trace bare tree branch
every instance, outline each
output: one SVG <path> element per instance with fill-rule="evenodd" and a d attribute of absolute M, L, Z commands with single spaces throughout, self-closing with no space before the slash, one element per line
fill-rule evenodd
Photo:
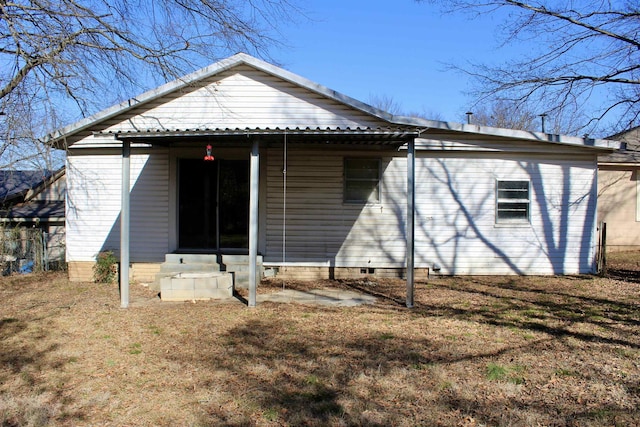
<path fill-rule="evenodd" d="M 453 13 L 468 13 L 473 16 L 504 13 L 508 19 L 503 28 L 503 44 L 515 44 L 535 40 L 537 44 L 520 58 L 497 65 L 473 64 L 467 66 L 455 65 L 451 66 L 474 78 L 477 83 L 474 93 L 481 102 L 500 100 L 538 106 L 540 113 L 555 113 L 581 110 L 587 114 L 580 131 L 595 132 L 608 132 L 619 131 L 639 124 L 640 106 L 637 89 L 640 84 L 640 5 L 637 1 L 615 0 L 528 0 L 486 0 L 482 1 L 460 0 L 431 0 L 430 3 L 440 3 L 446 11 Z"/>
<path fill-rule="evenodd" d="M 289 0 L 0 0 L 0 113 L 0 158 L 5 146 L 13 147 L 28 134 L 45 134 L 48 126 L 75 120 L 128 97 L 236 52 L 241 51 L 268 58 L 269 47 L 280 43 L 277 30 L 280 25 L 302 15 L 300 10 Z M 33 121 L 17 120 L 12 116 L 19 113 Z"/>
<path fill-rule="evenodd" d="M 592 32 L 616 39 L 640 49 L 640 43 L 639 41 L 614 32 L 608 31 L 604 28 L 596 25 L 592 25 L 584 20 L 597 15 L 604 15 L 604 12 L 596 13 L 580 13 L 574 10 L 560 12 L 548 9 L 543 6 L 535 6 L 524 2 L 509 0 L 505 0 L 505 3 L 555 18 L 562 21 L 566 21 L 572 24 L 586 29 Z M 615 13 L 619 18 L 623 17 L 627 18 L 632 17 L 637 18 L 639 13 Z M 570 17 L 567 12 L 574 12 L 578 18 Z M 607 13 L 612 15 L 612 12 Z"/>

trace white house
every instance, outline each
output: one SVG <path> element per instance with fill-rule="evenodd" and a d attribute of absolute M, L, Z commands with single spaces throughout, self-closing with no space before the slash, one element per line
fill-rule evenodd
<path fill-rule="evenodd" d="M 122 280 L 151 280 L 170 253 L 248 254 L 251 289 L 263 268 L 273 274 L 302 277 L 350 277 L 364 275 L 406 275 L 411 285 L 415 274 L 568 274 L 593 272 L 596 243 L 597 155 L 611 152 L 613 144 L 606 141 L 393 116 L 251 56 L 238 54 L 67 127 L 50 136 L 57 145 L 67 148 L 67 260 L 71 280 L 88 280 L 98 252 L 113 249 L 122 259 Z M 213 160 L 205 160 L 208 146 Z"/>

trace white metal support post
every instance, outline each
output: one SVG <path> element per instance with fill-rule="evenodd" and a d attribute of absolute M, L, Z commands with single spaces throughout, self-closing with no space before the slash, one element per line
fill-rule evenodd
<path fill-rule="evenodd" d="M 250 166 L 250 189 L 249 212 L 249 296 L 248 307 L 256 307 L 256 297 L 258 278 L 257 264 L 258 248 L 258 230 L 259 212 L 258 208 L 259 188 L 259 143 L 258 139 L 254 139 L 252 148 Z"/>
<path fill-rule="evenodd" d="M 120 247 L 120 286 L 121 308 L 128 308 L 129 304 L 129 264 L 130 256 L 129 252 L 130 246 L 130 141 L 122 140 L 122 172 L 121 195 L 121 202 L 120 225 L 121 230 Z"/>
<path fill-rule="evenodd" d="M 414 240 L 415 232 L 415 141 L 412 137 L 408 142 L 407 157 L 407 205 L 406 240 L 406 275 L 407 285 L 406 306 L 413 309 L 414 303 L 414 264 L 415 244 Z"/>

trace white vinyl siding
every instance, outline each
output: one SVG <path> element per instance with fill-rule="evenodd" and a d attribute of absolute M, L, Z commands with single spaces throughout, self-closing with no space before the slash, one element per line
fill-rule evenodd
<path fill-rule="evenodd" d="M 242 65 L 205 81 L 193 87 L 189 87 L 133 109 L 102 124 L 102 130 L 114 132 L 153 129 L 192 129 L 298 128 L 322 128 L 375 127 L 389 125 L 380 119 L 337 102 L 278 78 Z M 97 140 L 89 137 L 74 144 L 75 149 L 93 144 Z"/>
<path fill-rule="evenodd" d="M 440 265 L 442 274 L 565 274 L 593 272 L 596 193 L 596 179 L 595 160 L 548 159 L 541 156 L 450 155 L 438 158 L 432 153 L 419 153 L 416 163 L 417 174 L 416 181 L 416 261 Z M 495 227 L 496 184 L 496 180 L 511 180 L 530 181 L 530 227 Z"/>
<path fill-rule="evenodd" d="M 450 154 L 418 152 L 416 158 L 416 268 L 431 268 L 438 264 L 441 274 L 569 274 L 591 272 L 593 267 L 595 217 L 595 162 L 591 160 L 548 159 L 532 156 L 499 156 L 484 154 Z M 283 216 L 283 151 L 278 146 L 262 150 L 265 172 L 262 176 L 261 191 L 266 191 L 265 206 L 261 206 L 261 235 L 265 240 L 261 245 L 265 262 L 278 264 L 283 260 L 283 235 L 286 235 L 286 264 L 368 268 L 404 268 L 406 257 L 406 157 L 396 151 L 368 153 L 323 145 L 290 147 L 288 151 L 286 222 Z M 91 261 L 100 250 L 119 248 L 121 155 L 115 151 L 111 154 L 70 155 L 68 159 L 67 180 L 70 202 L 67 206 L 67 256 L 69 261 Z M 168 150 L 154 148 L 146 152 L 134 151 L 131 160 L 132 213 L 131 218 L 131 262 L 160 262 L 165 254 L 173 250 L 169 242 L 170 220 L 170 195 Z M 344 202 L 344 158 L 370 158 L 380 162 L 380 201 L 376 204 L 353 204 Z M 517 180 L 530 182 L 530 227 L 495 227 L 496 181 Z"/>
<path fill-rule="evenodd" d="M 345 158 L 363 158 L 362 152 L 341 150 L 331 146 L 324 146 L 323 149 L 314 148 L 292 147 L 288 148 L 287 167 L 286 220 L 283 216 L 284 207 L 283 174 L 283 153 L 281 149 L 269 149 L 267 165 L 267 194 L 266 207 L 267 221 L 265 262 L 282 263 L 283 231 L 286 236 L 285 262 L 324 266 L 349 267 L 395 267 L 404 263 L 403 209 L 381 209 L 380 204 L 344 203 L 343 198 L 343 167 Z M 386 177 L 398 176 L 388 170 L 393 155 L 398 153 L 391 152 L 382 157 L 368 157 L 381 164 L 381 203 L 385 203 L 387 193 L 384 189 Z M 396 202 L 388 201 L 386 206 L 392 206 Z"/>
<path fill-rule="evenodd" d="M 93 261 L 100 251 L 109 250 L 119 253 L 120 241 L 121 173 L 121 155 L 116 152 L 113 154 L 99 153 L 83 155 L 68 155 L 66 172 L 68 197 L 66 212 L 67 240 L 67 261 Z M 161 261 L 168 250 L 169 213 L 168 198 L 169 194 L 168 157 L 166 150 L 158 149 L 148 153 L 134 152 L 131 156 L 131 185 L 130 252 L 132 262 L 150 262 Z"/>
<path fill-rule="evenodd" d="M 416 268 L 431 268 L 437 264 L 442 274 L 528 274 L 585 273 L 593 270 L 596 195 L 596 157 L 579 148 L 555 146 L 552 152 L 547 142 L 449 141 L 421 140 L 416 155 Z M 265 262 L 317 266 L 373 268 L 405 268 L 406 255 L 407 162 L 403 150 L 382 150 L 380 146 L 351 146 L 347 144 L 291 144 L 288 148 L 286 206 L 285 201 L 282 145 L 270 140 L 261 144 L 260 247 Z M 100 250 L 120 248 L 121 160 L 119 142 L 110 136 L 94 136 L 93 132 L 142 129 L 269 128 L 361 128 L 383 126 L 390 124 L 363 112 L 273 76 L 243 66 L 236 67 L 195 87 L 187 88 L 135 108 L 78 134 L 85 138 L 71 145 L 67 162 L 67 261 L 92 261 Z M 205 144 L 195 141 L 175 144 L 168 149 L 158 145 L 148 149 L 134 148 L 131 158 L 131 262 L 160 262 L 176 245 L 176 202 L 175 178 L 178 158 L 203 156 Z M 525 227 L 496 226 L 497 181 L 527 181 L 529 185 L 529 225 Z M 345 203 L 345 159 L 373 159 L 380 164 L 377 203 Z M 249 144 L 237 144 L 238 158 L 249 158 Z M 213 138 L 215 157 L 223 154 Z"/>
<path fill-rule="evenodd" d="M 431 268 L 438 264 L 441 274 L 569 274 L 591 272 L 593 267 L 595 217 L 595 163 L 591 160 L 555 160 L 515 157 L 496 158 L 475 154 L 437 158 L 419 151 L 416 161 L 416 268 Z M 286 262 L 292 264 L 343 267 L 404 268 L 406 252 L 406 158 L 393 153 L 384 153 L 381 163 L 381 199 L 378 205 L 354 205 L 343 202 L 340 191 L 343 185 L 341 170 L 344 159 L 358 154 L 336 151 L 304 150 L 289 150 L 287 174 Z M 270 150 L 268 160 L 266 262 L 277 263 L 282 262 L 283 210 L 282 151 Z M 530 227 L 495 227 L 496 180 L 515 180 L 528 182 L 530 186 Z"/>

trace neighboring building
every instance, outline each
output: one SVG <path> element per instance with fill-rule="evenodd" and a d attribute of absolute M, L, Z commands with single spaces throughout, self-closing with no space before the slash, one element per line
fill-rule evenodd
<path fill-rule="evenodd" d="M 0 251 L 4 261 L 18 257 L 25 257 L 26 262 L 33 261 L 36 257 L 44 269 L 56 268 L 63 264 L 65 259 L 65 208 L 66 186 L 65 168 L 55 171 L 22 171 L 8 170 L 0 171 L 0 226 L 3 230 L 3 240 L 6 244 L 8 237 L 19 238 L 22 242 L 18 251 L 21 255 L 9 254 L 5 243 Z M 46 250 L 41 255 L 32 253 L 37 249 L 31 243 L 27 244 L 29 240 L 37 240 L 38 246 L 42 244 Z M 38 231 L 37 235 L 30 231 Z"/>
<path fill-rule="evenodd" d="M 89 280 L 98 252 L 113 250 L 131 263 L 131 278 L 151 281 L 168 253 L 200 253 L 261 255 L 266 269 L 273 274 L 301 277 L 403 276 L 407 267 L 420 274 L 569 274 L 595 272 L 597 156 L 613 151 L 610 141 L 606 141 L 393 116 L 245 54 L 239 54 L 69 126 L 51 135 L 52 142 L 68 150 L 67 258 L 71 280 Z M 208 145 L 215 161 L 205 160 Z"/>
<path fill-rule="evenodd" d="M 628 131 L 611 136 L 610 139 L 622 142 L 623 149 L 611 154 L 600 156 L 598 163 L 598 220 L 606 224 L 606 243 L 607 251 L 615 251 L 636 250 L 640 249 L 640 196 L 638 172 L 640 168 L 640 126 Z"/>

